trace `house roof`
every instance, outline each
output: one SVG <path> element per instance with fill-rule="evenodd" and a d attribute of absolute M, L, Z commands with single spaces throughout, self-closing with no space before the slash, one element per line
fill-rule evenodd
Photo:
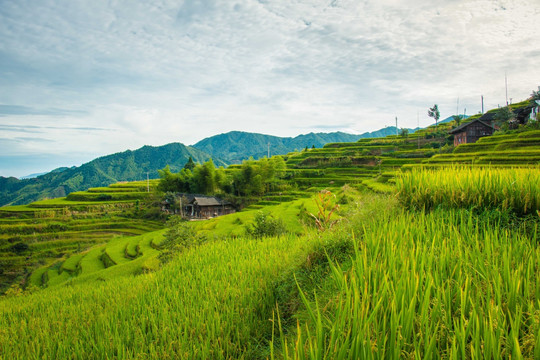
<path fill-rule="evenodd" d="M 225 205 L 220 200 L 214 197 L 199 197 L 195 196 L 192 202 L 192 203 L 200 206 L 216 206 Z"/>
<path fill-rule="evenodd" d="M 449 131 L 450 135 L 451 134 L 463 131 L 465 129 L 469 126 L 477 122 L 482 124 L 494 130 L 496 129 L 490 124 L 483 121 L 479 119 L 476 119 L 472 121 L 461 125 Z"/>

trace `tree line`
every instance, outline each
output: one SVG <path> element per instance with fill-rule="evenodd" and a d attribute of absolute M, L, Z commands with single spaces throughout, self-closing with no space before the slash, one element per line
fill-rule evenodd
<path fill-rule="evenodd" d="M 168 165 L 163 169 L 158 171 L 160 178 L 158 189 L 163 192 L 170 192 L 193 193 L 209 195 L 229 194 L 237 196 L 259 196 L 276 189 L 282 181 L 286 170 L 285 160 L 280 156 L 275 156 L 269 159 L 264 158 L 257 160 L 250 158 L 237 167 L 226 169 L 222 167 L 216 168 L 212 159 L 200 164 L 194 163 L 191 157 L 180 172 L 174 174 Z"/>

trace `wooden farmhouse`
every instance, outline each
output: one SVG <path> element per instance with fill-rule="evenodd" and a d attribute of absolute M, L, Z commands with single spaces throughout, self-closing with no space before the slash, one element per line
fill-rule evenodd
<path fill-rule="evenodd" d="M 457 146 L 461 144 L 472 143 L 476 142 L 480 138 L 486 136 L 490 136 L 494 133 L 495 129 L 489 122 L 485 122 L 479 119 L 477 119 L 467 123 L 463 124 L 452 130 L 448 132 L 454 135 L 454 146 Z"/>
<path fill-rule="evenodd" d="M 201 219 L 206 219 L 229 214 L 236 212 L 230 203 L 219 199 L 215 197 L 201 196 L 194 196 L 190 198 L 188 203 L 185 207 L 185 214 L 192 218 Z"/>

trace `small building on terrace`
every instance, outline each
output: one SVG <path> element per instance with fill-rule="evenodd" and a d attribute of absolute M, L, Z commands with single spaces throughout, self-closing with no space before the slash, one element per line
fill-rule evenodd
<path fill-rule="evenodd" d="M 486 136 L 490 136 L 494 134 L 495 128 L 489 122 L 485 122 L 479 119 L 477 119 L 467 123 L 463 124 L 448 132 L 454 135 L 454 146 L 457 146 L 461 144 L 472 143 L 476 142 L 480 138 Z"/>
<path fill-rule="evenodd" d="M 185 214 L 191 218 L 200 219 L 206 219 L 219 216 L 230 214 L 236 212 L 231 203 L 214 197 L 206 196 L 191 196 L 188 202 L 185 206 Z"/>

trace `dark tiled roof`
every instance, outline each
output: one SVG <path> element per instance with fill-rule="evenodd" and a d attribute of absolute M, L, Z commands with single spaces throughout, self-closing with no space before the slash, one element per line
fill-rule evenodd
<path fill-rule="evenodd" d="M 464 129 L 473 124 L 477 122 L 482 124 L 492 129 L 496 129 L 493 126 L 488 123 L 485 122 L 480 120 L 481 119 L 477 119 L 472 121 L 461 125 L 450 131 L 448 132 L 451 134 L 455 133 L 460 132 Z"/>
<path fill-rule="evenodd" d="M 221 205 L 221 203 L 217 198 L 211 197 L 195 197 L 193 202 L 200 206 L 217 206 Z"/>
<path fill-rule="evenodd" d="M 230 205 L 230 203 L 226 201 L 223 201 L 215 197 L 201 196 L 194 196 L 190 203 L 195 204 L 201 206 L 215 206 Z"/>

